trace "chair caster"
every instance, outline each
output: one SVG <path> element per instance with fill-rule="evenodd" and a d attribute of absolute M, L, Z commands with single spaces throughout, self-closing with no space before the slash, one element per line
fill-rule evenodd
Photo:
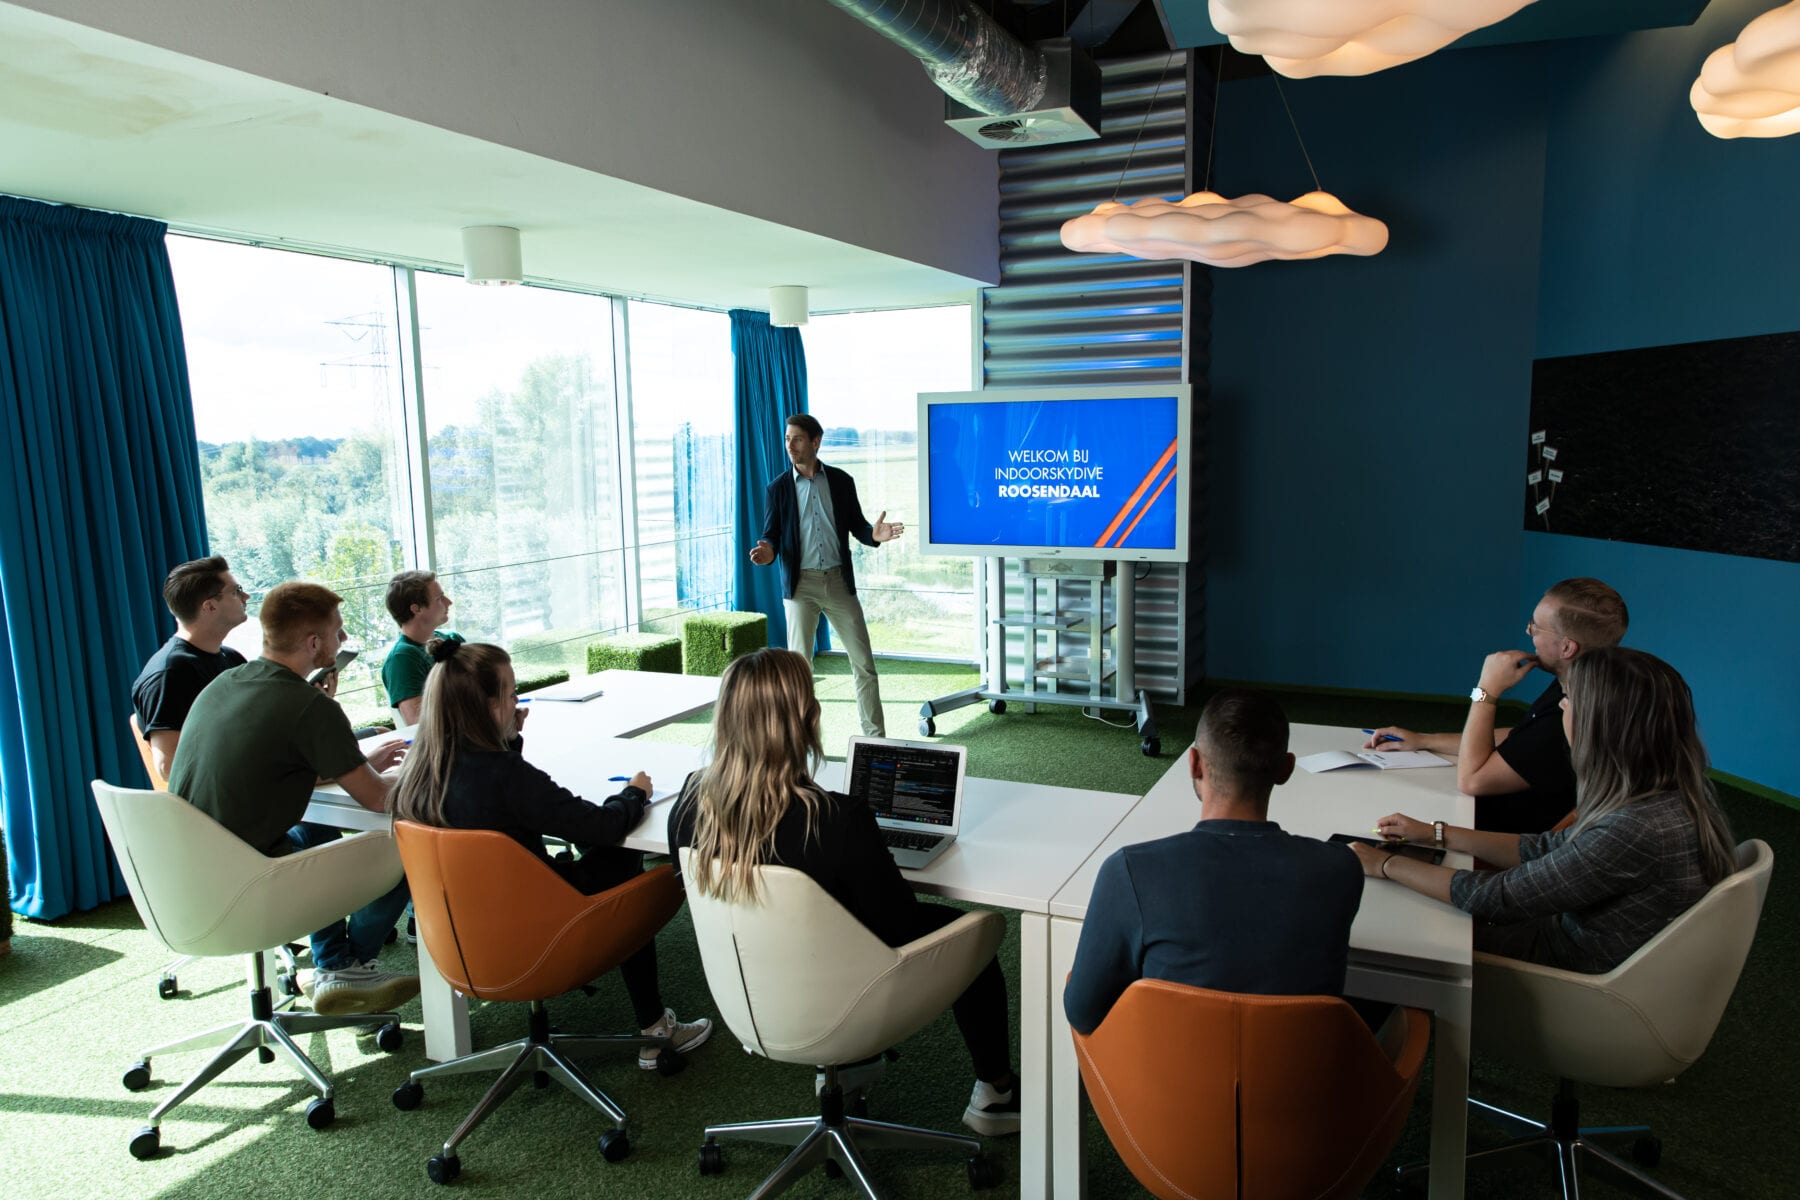
<path fill-rule="evenodd" d="M 391 1098 L 394 1105 L 399 1111 L 415 1111 L 422 1102 L 424 1093 L 422 1085 L 415 1081 L 409 1079 L 394 1090 Z"/>
<path fill-rule="evenodd" d="M 462 1174 L 459 1156 L 439 1154 L 430 1158 L 427 1163 L 427 1176 L 434 1184 L 446 1185 L 453 1183 Z"/>
<path fill-rule="evenodd" d="M 988 708 L 989 712 L 995 715 L 1001 715 L 1005 713 L 1007 706 L 1005 699 L 993 699 L 988 704 Z"/>
<path fill-rule="evenodd" d="M 157 1155 L 160 1149 L 160 1134 L 157 1126 L 144 1126 L 134 1134 L 129 1144 L 130 1153 L 137 1160 L 147 1160 Z"/>
<path fill-rule="evenodd" d="M 844 1170 L 836 1160 L 827 1158 L 823 1163 L 824 1174 L 829 1178 L 836 1180 L 844 1177 Z"/>
<path fill-rule="evenodd" d="M 1662 1144 L 1660 1138 L 1652 1135 L 1638 1138 L 1632 1143 L 1631 1156 L 1636 1163 L 1646 1167 L 1655 1167 L 1660 1163 Z"/>
<path fill-rule="evenodd" d="M 866 1091 L 858 1091 L 849 1098 L 846 1104 L 846 1111 L 849 1115 L 866 1119 L 869 1114 L 868 1100 Z"/>
<path fill-rule="evenodd" d="M 392 1022 L 382 1024 L 375 1032 L 374 1040 L 378 1049 L 385 1053 L 392 1054 L 402 1049 L 404 1044 L 404 1031 L 399 1024 Z"/>
<path fill-rule="evenodd" d="M 1140 747 L 1142 754 L 1146 757 L 1159 757 L 1161 753 L 1160 737 L 1145 737 L 1141 739 Z"/>
<path fill-rule="evenodd" d="M 972 1190 L 984 1190 L 995 1186 L 1001 1181 L 1001 1169 L 999 1163 L 985 1154 L 978 1153 L 967 1160 L 966 1169 L 969 1185 Z"/>
<path fill-rule="evenodd" d="M 682 1072 L 686 1067 L 686 1060 L 671 1047 L 665 1047 L 663 1052 L 659 1053 L 656 1065 L 656 1072 L 663 1077 L 672 1077 Z"/>
<path fill-rule="evenodd" d="M 334 1101 L 329 1098 L 318 1098 L 309 1104 L 306 1111 L 306 1119 L 309 1127 L 315 1130 L 324 1130 L 332 1124 L 335 1118 L 335 1110 Z"/>
<path fill-rule="evenodd" d="M 275 1062 L 275 1055 L 273 1049 L 267 1046 L 259 1046 L 257 1049 L 257 1058 L 260 1063 L 267 1064 Z"/>
<path fill-rule="evenodd" d="M 160 979 L 157 986 L 157 995 L 164 1000 L 176 999 L 179 989 L 177 978 L 172 975 Z"/>
<path fill-rule="evenodd" d="M 384 945 L 392 945 L 397 942 L 399 935 L 397 927 L 388 930 L 384 938 Z"/>
<path fill-rule="evenodd" d="M 547 1072 L 539 1070 L 533 1073 L 533 1084 L 536 1089 L 541 1090 L 547 1089 L 550 1085 L 551 1079 Z"/>
<path fill-rule="evenodd" d="M 298 997 L 302 995 L 302 990 L 296 972 L 278 972 L 275 978 L 275 987 L 280 994 L 290 997 Z"/>
<path fill-rule="evenodd" d="M 626 1130 L 619 1128 L 603 1133 L 599 1140 L 599 1148 L 602 1156 L 608 1163 L 617 1163 L 622 1161 L 630 1154 L 631 1146 Z"/>
<path fill-rule="evenodd" d="M 722 1148 L 714 1141 L 709 1139 L 701 1147 L 698 1154 L 698 1170 L 700 1175 L 705 1176 L 717 1175 L 723 1172 L 725 1164 Z"/>
<path fill-rule="evenodd" d="M 143 1059 L 129 1067 L 123 1076 L 122 1081 L 123 1085 L 127 1090 L 135 1092 L 144 1090 L 150 1086 L 152 1079 L 149 1059 Z"/>
<path fill-rule="evenodd" d="M 936 735 L 935 722 L 931 719 L 924 719 L 919 722 L 918 728 L 919 732 L 922 737 L 932 737 Z"/>

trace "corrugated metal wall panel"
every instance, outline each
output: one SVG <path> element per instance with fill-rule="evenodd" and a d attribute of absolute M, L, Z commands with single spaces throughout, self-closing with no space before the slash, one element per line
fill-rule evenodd
<path fill-rule="evenodd" d="M 1001 283 L 982 294 L 983 386 L 996 387 L 1187 381 L 1195 387 L 1189 563 L 1137 567 L 1135 667 L 1140 686 L 1158 698 L 1181 700 L 1203 672 L 1203 552 L 1207 332 L 1210 314 L 1210 279 L 1206 270 L 1178 262 L 1152 262 L 1122 256 L 1076 255 L 1060 246 L 1060 225 L 1109 199 L 1134 200 L 1154 194 L 1177 199 L 1194 191 L 1194 142 L 1203 150 L 1211 116 L 1211 82 L 1196 88 L 1196 64 L 1186 51 L 1103 62 L 1102 138 L 1092 141 L 1005 151 L 999 155 Z M 1017 679 L 1026 645 L 1016 632 L 1008 643 L 1009 675 Z M 1008 563 L 1008 608 L 1025 603 L 1016 564 Z M 1056 652 L 1076 659 L 1086 652 L 1085 641 L 1068 637 Z"/>

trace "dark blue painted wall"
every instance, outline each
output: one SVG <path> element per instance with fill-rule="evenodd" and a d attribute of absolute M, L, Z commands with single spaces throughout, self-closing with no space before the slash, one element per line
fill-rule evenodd
<path fill-rule="evenodd" d="M 1800 139 L 1719 141 L 1701 131 L 1687 104 L 1688 87 L 1709 50 L 1728 41 L 1766 4 L 1716 0 L 1696 27 L 1552 44 L 1447 53 L 1367 79 L 1284 83 L 1326 189 L 1392 226 L 1391 249 L 1372 259 L 1270 265 L 1214 274 L 1208 675 L 1299 684 L 1455 693 L 1472 683 L 1482 652 L 1522 642 L 1522 624 L 1545 585 L 1570 574 L 1595 574 L 1618 585 L 1634 611 L 1630 642 L 1669 658 L 1690 678 L 1718 767 L 1800 795 L 1800 762 L 1786 749 L 1800 725 L 1800 565 L 1521 532 L 1517 521 L 1532 358 L 1800 329 Z M 1219 110 L 1218 184 L 1228 194 L 1261 189 L 1288 198 L 1310 186 L 1270 80 L 1227 84 Z"/>

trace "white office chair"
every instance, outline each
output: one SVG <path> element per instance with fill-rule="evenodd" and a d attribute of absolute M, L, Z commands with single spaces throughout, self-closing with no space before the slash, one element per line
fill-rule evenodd
<path fill-rule="evenodd" d="M 148 1051 L 124 1074 L 124 1086 L 135 1092 L 151 1086 L 151 1060 L 165 1054 L 223 1045 L 174 1095 L 156 1107 L 129 1144 L 132 1155 L 143 1160 L 158 1153 L 161 1118 L 249 1052 L 268 1063 L 278 1050 L 321 1095 L 307 1107 L 308 1125 L 321 1130 L 335 1119 L 333 1086 L 296 1044 L 292 1035 L 347 1027 L 378 1026 L 377 1046 L 388 1053 L 398 1049 L 403 1039 L 395 1013 L 373 1013 L 338 1016 L 280 1011 L 264 978 L 263 950 L 317 930 L 389 891 L 402 877 L 401 865 L 389 832 L 370 832 L 283 857 L 267 857 L 184 800 L 167 792 L 124 789 L 94 780 L 92 788 L 113 849 L 145 927 L 174 953 L 198 956 L 249 955 L 250 1017 Z"/>
<path fill-rule="evenodd" d="M 1471 1098 L 1471 1108 L 1523 1133 L 1511 1142 L 1469 1155 L 1469 1161 L 1548 1146 L 1555 1150 L 1564 1200 L 1578 1196 L 1578 1162 L 1596 1166 L 1626 1186 L 1672 1200 L 1680 1197 L 1626 1160 L 1597 1144 L 1596 1137 L 1632 1139 L 1631 1155 L 1642 1166 L 1655 1166 L 1662 1148 L 1647 1126 L 1582 1129 L 1574 1089 L 1576 1082 L 1612 1087 L 1648 1087 L 1673 1079 L 1699 1058 L 1713 1036 L 1751 948 L 1772 873 L 1773 852 L 1765 842 L 1751 840 L 1737 847 L 1737 869 L 1613 970 L 1601 975 L 1582 974 L 1477 952 L 1473 983 L 1473 1044 L 1476 1049 L 1560 1078 L 1550 1121 L 1545 1124 Z"/>
<path fill-rule="evenodd" d="M 693 886 L 693 851 L 680 850 L 690 910 L 708 983 L 723 1020 L 749 1052 L 778 1061 L 825 1069 L 819 1116 L 707 1126 L 698 1162 L 702 1175 L 724 1170 L 720 1141 L 738 1140 L 794 1146 L 793 1150 L 754 1195 L 778 1194 L 816 1164 L 847 1173 L 867 1200 L 878 1196 L 859 1148 L 952 1149 L 967 1154 L 970 1185 L 982 1188 L 998 1181 L 998 1169 L 973 1137 L 897 1125 L 847 1114 L 837 1068 L 877 1056 L 941 1015 L 991 960 L 1004 933 L 1004 921 L 997 912 L 968 913 L 939 930 L 899 948 L 888 947 L 802 872 L 772 865 L 758 868 L 762 899 L 756 904 L 727 903 Z"/>

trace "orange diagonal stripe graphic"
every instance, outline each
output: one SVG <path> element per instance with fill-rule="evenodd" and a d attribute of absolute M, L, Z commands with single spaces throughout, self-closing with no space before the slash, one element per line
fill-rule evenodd
<path fill-rule="evenodd" d="M 1151 483 L 1162 471 L 1176 453 L 1178 438 L 1172 440 L 1161 456 L 1133 492 L 1100 536 L 1093 544 L 1096 548 L 1105 547 L 1112 536 L 1149 487 Z"/>
<path fill-rule="evenodd" d="M 1122 547 L 1139 522 L 1154 506 L 1158 498 L 1178 473 L 1171 468 L 1130 523 L 1113 544 L 1115 548 Z"/>

